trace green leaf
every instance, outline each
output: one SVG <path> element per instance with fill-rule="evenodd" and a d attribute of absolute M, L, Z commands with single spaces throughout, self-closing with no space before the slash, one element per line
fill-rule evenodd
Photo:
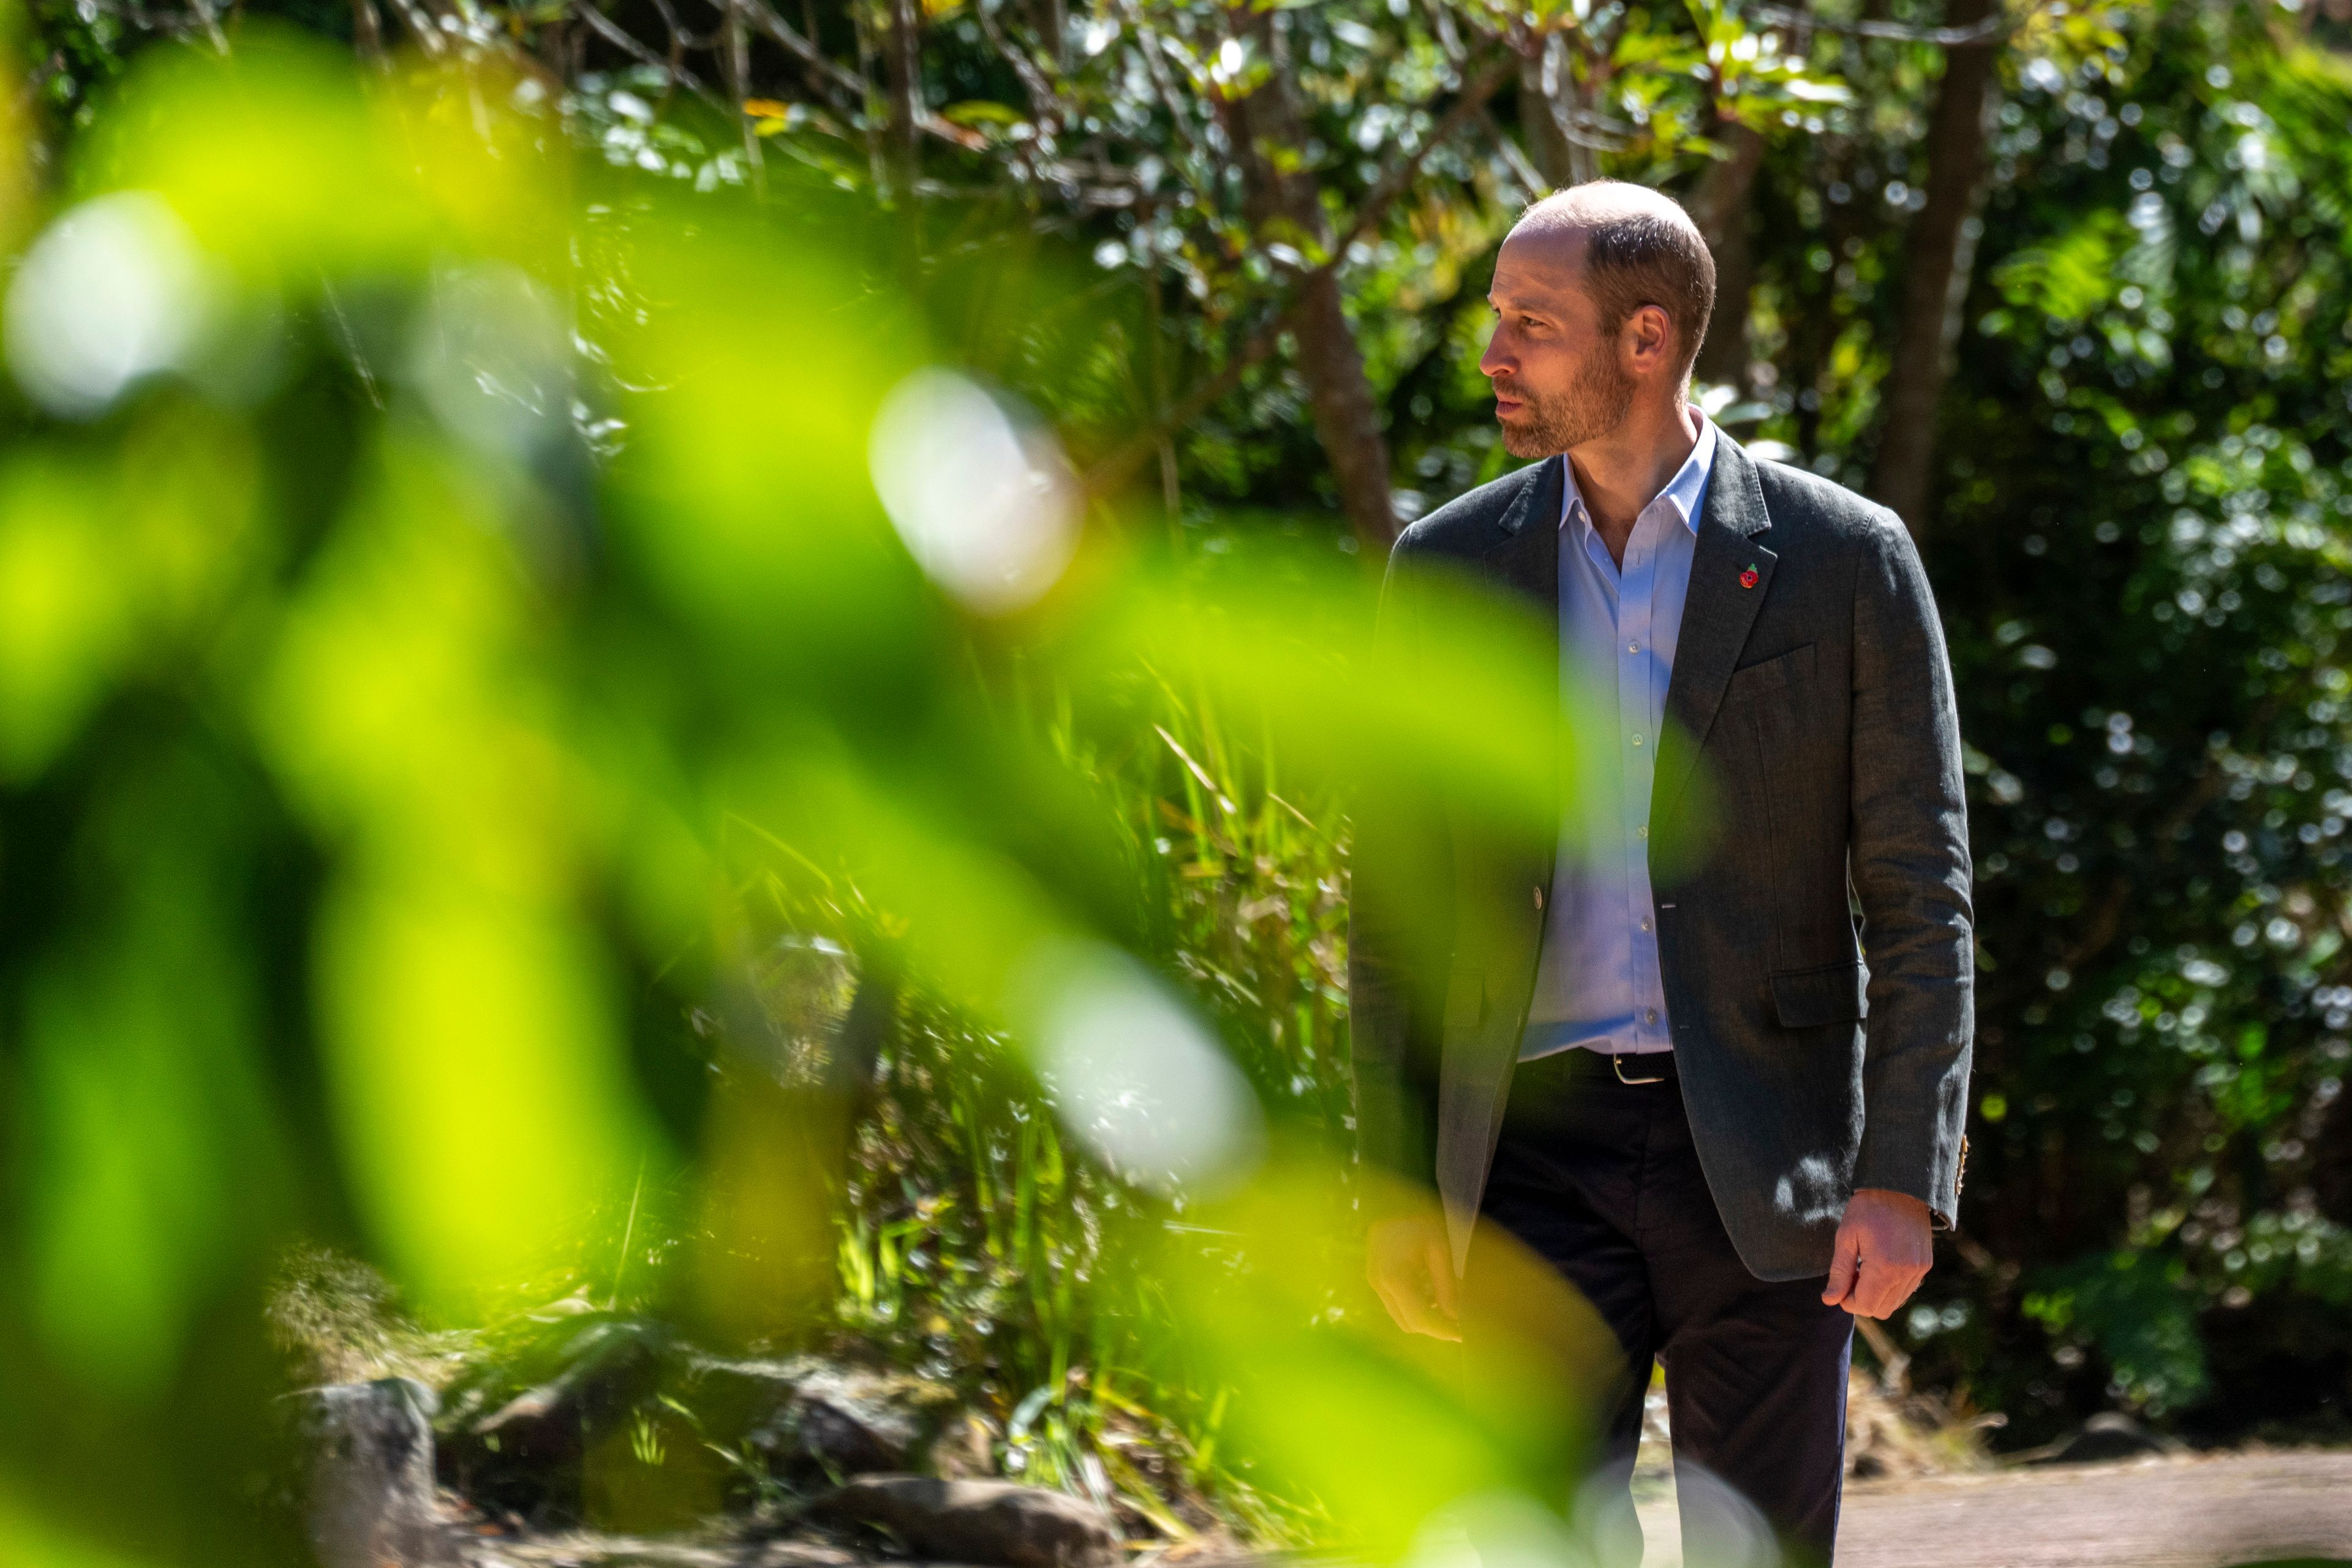
<path fill-rule="evenodd" d="M 2111 210 L 2099 212 L 2049 245 L 2019 250 L 1995 268 L 1992 280 L 2011 303 L 2033 309 L 2056 321 L 2080 321 L 2108 301 L 2119 286 L 2115 262 L 2132 237 L 2127 224 Z"/>
<path fill-rule="evenodd" d="M 992 124 L 1008 126 L 1023 123 L 1024 117 L 1011 107 L 996 101 L 974 100 L 959 102 L 949 106 L 940 111 L 941 118 L 959 125 L 976 127 Z"/>

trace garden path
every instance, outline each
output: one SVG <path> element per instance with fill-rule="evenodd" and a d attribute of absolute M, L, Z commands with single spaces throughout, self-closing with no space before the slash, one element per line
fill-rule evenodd
<path fill-rule="evenodd" d="M 2059 1466 L 1848 1486 L 1841 1531 L 1838 1568 L 2211 1568 L 2300 1557 L 2352 1560 L 2352 1451 L 2284 1451 L 2149 1458 L 2113 1464 Z M 1643 1568 L 1681 1568 L 1681 1555 L 1671 1496 L 1652 1496 L 1640 1510 L 1650 1547 Z"/>

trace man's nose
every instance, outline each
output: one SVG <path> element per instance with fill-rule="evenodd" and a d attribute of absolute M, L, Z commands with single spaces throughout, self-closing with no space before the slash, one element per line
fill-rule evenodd
<path fill-rule="evenodd" d="M 1480 373 L 1491 378 L 1511 367 L 1511 360 L 1507 353 L 1502 350 L 1501 334 L 1498 331 L 1491 338 L 1483 353 L 1478 366 Z"/>

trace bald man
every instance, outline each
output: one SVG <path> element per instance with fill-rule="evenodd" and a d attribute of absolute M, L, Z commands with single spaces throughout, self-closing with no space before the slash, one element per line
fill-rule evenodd
<path fill-rule="evenodd" d="M 1436 1208 L 1385 1211 L 1368 1233 L 1368 1276 L 1402 1329 L 1452 1339 L 1513 1318 L 1510 1255 L 1539 1258 L 1607 1324 L 1625 1363 L 1610 1402 L 1601 1493 L 1621 1500 L 1654 1362 L 1664 1364 L 1686 1538 L 1769 1529 L 1792 1559 L 1830 1562 L 1838 1514 L 1853 1316 L 1886 1317 L 1913 1295 L 1957 1210 L 1972 1034 L 1970 876 L 1954 693 L 1937 617 L 1915 547 L 1894 514 L 1804 470 L 1753 457 L 1689 405 L 1685 387 L 1714 304 L 1713 261 L 1683 209 L 1646 188 L 1601 182 L 1549 197 L 1528 211 L 1501 248 L 1489 297 L 1495 325 L 1484 359 L 1506 449 L 1530 463 L 1412 524 L 1392 552 L 1382 632 L 1409 645 L 1416 633 L 1404 580 L 1444 571 L 1556 624 L 1560 682 L 1588 727 L 1550 844 L 1378 797 L 1360 803 L 1350 943 L 1360 1121 L 1367 1155 L 1438 1189 Z"/>

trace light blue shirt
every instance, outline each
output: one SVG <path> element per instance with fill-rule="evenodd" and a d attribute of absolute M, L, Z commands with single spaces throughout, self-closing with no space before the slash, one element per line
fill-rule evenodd
<path fill-rule="evenodd" d="M 1716 428 L 1696 415 L 1700 429 L 1695 448 L 1664 490 L 1640 512 L 1619 565 L 1592 525 L 1567 458 L 1559 569 L 1561 689 L 1578 734 L 1580 761 L 1566 788 L 1543 946 L 1520 1060 L 1579 1047 L 1613 1054 L 1671 1049 L 1647 858 L 1654 757 L 1688 587 L 1699 519 L 1716 450 Z"/>

